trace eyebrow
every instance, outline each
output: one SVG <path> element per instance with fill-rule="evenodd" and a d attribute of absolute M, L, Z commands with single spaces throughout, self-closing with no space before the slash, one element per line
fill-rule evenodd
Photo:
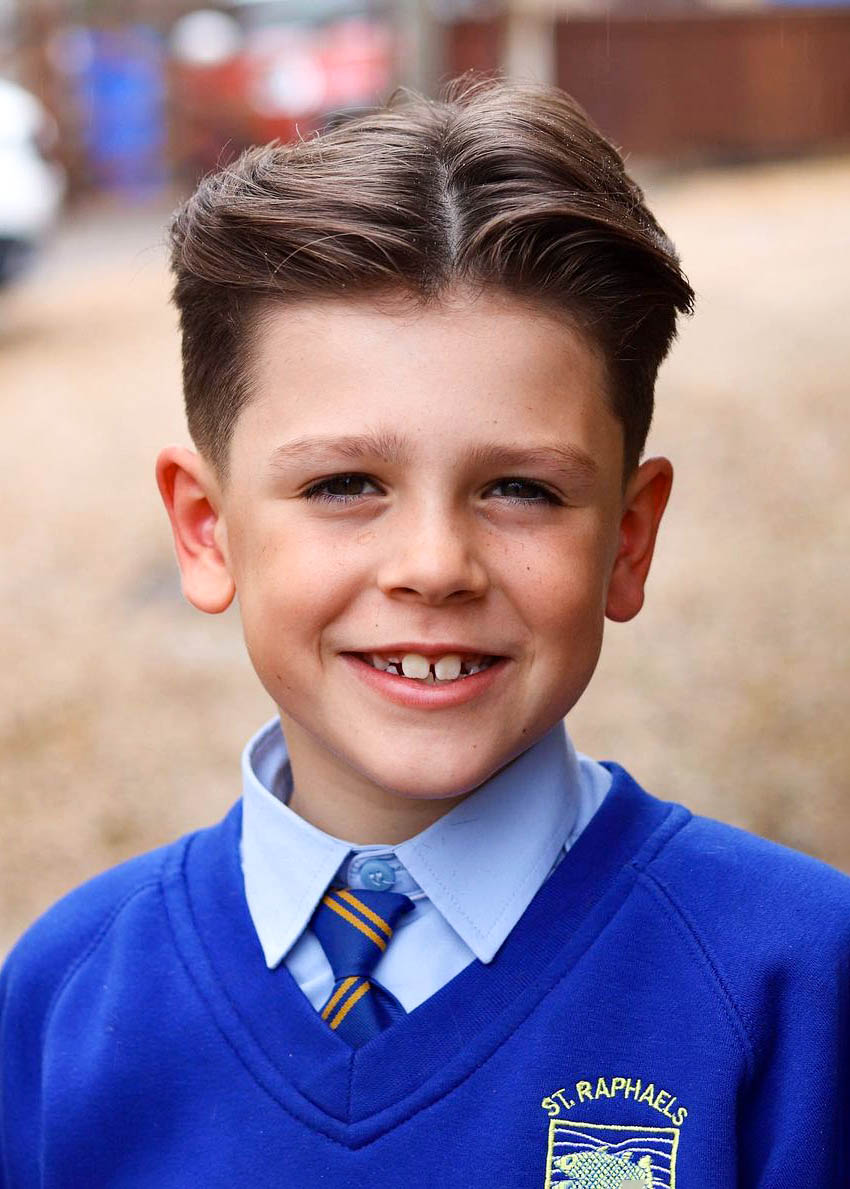
<path fill-rule="evenodd" d="M 389 465 L 405 465 L 409 459 L 409 450 L 403 439 L 397 433 L 375 432 L 355 435 L 302 437 L 276 447 L 270 457 L 270 464 L 274 467 L 294 463 L 303 464 L 318 461 L 325 461 L 330 454 L 348 461 L 358 461 L 365 457 L 373 457 Z"/>
<path fill-rule="evenodd" d="M 598 477 L 599 469 L 593 458 L 582 449 L 572 444 L 539 446 L 507 446 L 497 443 L 483 443 L 472 450 L 470 456 L 472 463 L 485 468 L 515 470 L 535 469 L 539 467 L 550 468 L 566 472 L 579 481 L 591 483 Z"/>
<path fill-rule="evenodd" d="M 330 456 L 357 463 L 364 458 L 375 458 L 388 465 L 407 465 L 411 456 L 409 445 L 400 435 L 390 432 L 375 432 L 354 435 L 301 437 L 276 447 L 270 457 L 270 466 L 275 467 L 297 464 L 325 463 Z M 591 483 L 598 477 L 599 469 L 592 457 L 575 445 L 511 446 L 496 442 L 487 442 L 476 445 L 466 456 L 474 466 L 486 469 L 520 471 L 542 467 L 567 472 L 576 482 Z"/>

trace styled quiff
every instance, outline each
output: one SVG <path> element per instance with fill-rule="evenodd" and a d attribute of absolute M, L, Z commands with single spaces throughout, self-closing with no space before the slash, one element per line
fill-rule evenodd
<path fill-rule="evenodd" d="M 672 245 L 645 206 L 641 189 L 627 176 L 622 159 L 573 99 L 557 88 L 466 75 L 447 84 L 437 102 L 401 88 L 381 107 L 353 117 L 310 139 L 247 149 L 233 164 L 205 178 L 175 215 L 171 239 L 175 302 L 180 313 L 185 401 L 189 430 L 198 449 L 226 478 L 229 442 L 238 414 L 251 394 L 251 355 L 264 310 L 320 298 L 399 296 L 426 306 L 459 289 L 496 289 L 561 314 L 587 334 L 606 362 L 611 407 L 623 425 L 626 474 L 638 463 L 651 421 L 656 373 L 674 338 L 677 312 L 691 312 L 693 296 Z"/>

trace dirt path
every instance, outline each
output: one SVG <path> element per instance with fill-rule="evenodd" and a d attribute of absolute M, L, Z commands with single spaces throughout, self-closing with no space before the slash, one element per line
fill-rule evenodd
<path fill-rule="evenodd" d="M 850 870 L 850 733 L 846 730 L 850 492 L 845 469 L 849 450 L 847 317 L 849 160 L 689 176 L 651 186 L 650 198 L 678 246 L 699 296 L 699 310 L 664 371 L 652 447 L 677 463 L 677 484 L 645 611 L 632 625 L 611 627 L 600 671 L 571 725 L 580 748 L 627 764 L 653 791 L 799 846 Z M 243 658 L 236 617 L 209 620 L 183 605 L 151 471 L 160 444 L 183 436 L 174 316 L 168 306 L 160 211 L 139 215 L 100 211 L 71 222 L 38 272 L 0 303 L 0 543 L 2 547 L 0 772 L 0 949 L 55 896 L 104 866 L 218 816 L 239 794 L 238 755 L 244 737 L 272 710 Z"/>

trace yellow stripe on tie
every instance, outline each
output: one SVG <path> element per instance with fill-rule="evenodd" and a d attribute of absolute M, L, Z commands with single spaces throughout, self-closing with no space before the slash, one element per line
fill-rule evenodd
<path fill-rule="evenodd" d="M 359 912 L 384 932 L 389 940 L 392 935 L 393 929 L 376 913 L 368 906 L 360 901 L 353 893 L 346 889 L 337 889 L 336 894 L 340 897 L 356 907 Z"/>
<path fill-rule="evenodd" d="M 335 1030 L 348 1013 L 356 1004 L 370 989 L 370 983 L 366 980 L 361 986 L 356 989 L 342 1005 L 337 1014 L 330 1023 L 330 1029 Z"/>
<path fill-rule="evenodd" d="M 359 976 L 352 976 L 345 979 L 333 994 L 321 1012 L 321 1017 L 326 1020 L 339 1001 L 357 980 Z"/>
<path fill-rule="evenodd" d="M 387 941 L 381 937 L 372 929 L 342 905 L 335 901 L 327 894 L 323 899 L 323 903 L 330 908 L 365 935 L 377 945 L 382 952 L 386 949 Z"/>

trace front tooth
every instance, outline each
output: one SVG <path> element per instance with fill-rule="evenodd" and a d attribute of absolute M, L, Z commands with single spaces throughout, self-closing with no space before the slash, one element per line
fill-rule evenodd
<path fill-rule="evenodd" d="M 460 675 L 461 671 L 462 660 L 460 656 L 456 654 L 447 654 L 437 660 L 434 666 L 434 672 L 437 679 L 445 681 L 457 679 Z"/>
<path fill-rule="evenodd" d="M 390 662 L 384 658 L 373 654 L 371 657 L 371 663 L 377 670 L 385 671 L 389 668 Z"/>
<path fill-rule="evenodd" d="M 427 658 L 419 654 L 411 653 L 403 655 L 401 663 L 402 671 L 405 677 L 418 679 L 422 680 L 426 679 L 430 671 L 430 663 Z"/>

